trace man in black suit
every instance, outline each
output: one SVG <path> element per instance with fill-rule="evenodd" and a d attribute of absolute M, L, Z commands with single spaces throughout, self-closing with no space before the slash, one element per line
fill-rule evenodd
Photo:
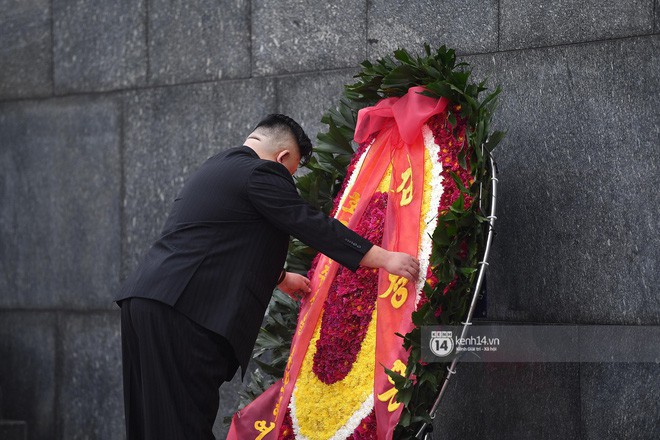
<path fill-rule="evenodd" d="M 311 292 L 307 277 L 283 271 L 290 234 L 354 271 L 361 265 L 416 279 L 419 269 L 418 261 L 410 255 L 384 250 L 309 205 L 300 198 L 292 178 L 300 161 L 311 156 L 311 142 L 299 125 L 285 115 L 268 115 L 246 139 L 243 146 L 224 151 L 208 159 L 187 181 L 174 202 L 159 239 L 155 241 L 136 270 L 125 282 L 120 293 L 115 299 L 121 308 L 122 346 L 126 426 L 128 440 L 213 439 L 212 428 L 218 408 L 218 389 L 222 382 L 231 380 L 239 365 L 244 375 L 267 305 L 275 286 L 290 294 Z"/>

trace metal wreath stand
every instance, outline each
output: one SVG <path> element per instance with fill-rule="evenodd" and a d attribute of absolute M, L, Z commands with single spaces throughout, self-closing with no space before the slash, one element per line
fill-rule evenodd
<path fill-rule="evenodd" d="M 494 233 L 494 225 L 496 218 L 495 214 L 496 210 L 497 176 L 497 165 L 493 158 L 491 153 L 489 153 L 492 188 L 491 199 L 490 215 L 487 216 L 489 227 L 483 258 L 479 263 L 480 268 L 472 298 L 465 322 L 461 322 L 463 326 L 460 338 L 462 339 L 466 338 L 469 326 L 473 324 L 471 321 L 488 264 L 487 260 L 489 255 L 492 240 Z M 454 358 L 450 366 L 447 368 L 448 372 L 436 399 L 429 413 L 431 418 L 434 419 L 440 403 L 452 375 L 456 373 L 456 364 L 463 353 Z M 425 422 L 415 436 L 416 439 L 427 440 L 431 440 L 432 424 L 428 422 Z M 480 186 L 479 201 L 481 207 L 481 202 L 482 186 Z M 481 148 L 483 150 L 483 144 Z"/>

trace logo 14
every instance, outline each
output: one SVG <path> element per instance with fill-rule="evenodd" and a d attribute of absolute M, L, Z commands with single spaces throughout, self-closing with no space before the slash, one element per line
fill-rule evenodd
<path fill-rule="evenodd" d="M 431 334 L 430 344 L 430 348 L 433 354 L 437 356 L 442 357 L 449 355 L 452 351 L 454 347 L 454 343 L 452 337 L 452 331 L 432 331 Z"/>

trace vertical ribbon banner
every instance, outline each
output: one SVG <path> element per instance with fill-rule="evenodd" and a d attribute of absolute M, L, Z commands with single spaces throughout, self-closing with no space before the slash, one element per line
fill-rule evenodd
<path fill-rule="evenodd" d="M 303 300 L 284 377 L 253 402 L 234 415 L 228 439 L 258 439 L 275 440 L 279 438 L 345 439 L 366 425 L 370 417 L 375 420 L 378 439 L 391 439 L 403 408 L 396 400 L 396 389 L 383 367 L 404 374 L 407 355 L 395 333 L 405 334 L 412 328 L 411 315 L 416 305 L 419 283 L 379 270 L 371 288 L 365 287 L 364 295 L 377 284 L 374 312 L 369 314 L 376 325 L 362 324 L 375 329 L 375 345 L 361 342 L 360 352 L 349 361 L 348 370 L 370 372 L 356 379 L 362 384 L 356 387 L 354 374 L 337 375 L 333 380 L 319 379 L 312 364 L 316 361 L 317 345 L 325 336 L 320 330 L 331 288 L 335 288 L 340 266 L 323 255 L 318 261 L 312 276 L 312 294 Z M 443 112 L 448 102 L 445 98 L 432 98 L 421 94 L 423 87 L 412 87 L 405 96 L 382 99 L 377 105 L 359 110 L 354 140 L 361 145 L 375 136 L 374 140 L 358 161 L 334 216 L 355 231 L 375 195 L 386 193 L 387 202 L 382 235 L 382 246 L 388 250 L 408 253 L 419 257 L 423 202 L 425 195 L 425 168 L 428 159 L 421 128 L 431 116 Z M 365 397 L 360 396 L 351 406 L 345 403 L 352 394 L 365 393 Z M 364 307 L 348 303 L 341 312 L 351 315 L 350 307 Z M 292 429 L 282 429 L 283 423 L 292 424 Z"/>
<path fill-rule="evenodd" d="M 424 142 L 422 134 L 422 126 L 430 117 L 444 111 L 449 101 L 445 98 L 435 99 L 422 94 L 424 87 L 413 87 L 401 98 L 389 98 L 381 101 L 374 107 L 364 109 L 359 112 L 355 140 L 359 142 L 375 132 L 382 132 L 384 128 L 394 131 L 390 148 L 393 154 L 392 178 L 383 243 L 385 248 L 392 251 L 404 252 L 415 256 L 419 255 L 421 209 L 424 192 Z M 415 308 L 417 294 L 415 281 L 381 271 L 379 278 L 378 312 L 374 393 L 375 400 L 374 404 L 378 439 L 391 439 L 403 408 L 395 399 L 396 391 L 392 380 L 384 371 L 383 366 L 400 374 L 405 372 L 407 354 L 397 333 L 405 334 L 412 329 L 411 315 Z"/>

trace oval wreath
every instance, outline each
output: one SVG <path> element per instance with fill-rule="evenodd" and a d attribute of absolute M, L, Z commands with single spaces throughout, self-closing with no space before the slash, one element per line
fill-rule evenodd
<path fill-rule="evenodd" d="M 423 95 L 448 101 L 444 110 L 428 119 L 423 130 L 425 150 L 424 185 L 428 196 L 422 208 L 423 221 L 419 229 L 428 238 L 419 245 L 420 263 L 427 276 L 419 283 L 411 330 L 400 338 L 408 357 L 406 362 L 385 370 L 394 386 L 388 404 L 394 407 L 403 406 L 393 437 L 403 439 L 413 438 L 423 421 L 430 422 L 429 412 L 446 371 L 447 363 L 425 363 L 421 361 L 421 326 L 456 325 L 465 317 L 471 297 L 479 258 L 483 253 L 487 231 L 489 156 L 505 133 L 497 131 L 488 133 L 500 88 L 478 98 L 486 90 L 485 80 L 477 84 L 469 82 L 471 71 L 467 63 L 456 63 L 455 51 L 442 46 L 434 54 L 426 43 L 425 56 L 414 57 L 402 48 L 374 63 L 364 61 L 355 83 L 347 85 L 337 107 L 326 112 L 321 121 L 328 125 L 327 132 L 319 134 L 313 157 L 306 166 L 309 172 L 295 179 L 300 193 L 310 204 L 335 217 L 339 208 L 350 206 L 350 188 L 355 182 L 354 170 L 361 168 L 374 139 L 373 135 L 354 147 L 358 111 L 391 97 L 404 97 L 413 87 L 423 86 Z M 369 400 L 356 397 L 362 376 L 369 376 L 369 363 L 361 358 L 362 351 L 373 352 L 377 276 L 373 270 L 361 269 L 354 273 L 339 268 L 324 304 L 323 316 L 314 332 L 299 378 L 299 382 L 279 433 L 279 438 L 309 438 L 305 425 L 315 430 L 328 429 L 326 437 L 360 439 L 377 438 L 373 407 L 360 402 Z M 247 404 L 285 374 L 293 334 L 296 328 L 299 304 L 281 292 L 275 291 L 253 354 L 257 367 L 246 389 L 241 392 L 241 405 Z M 392 171 L 388 170 L 367 205 L 356 231 L 375 243 L 380 244 Z M 319 259 L 315 251 L 296 240 L 292 240 L 287 261 L 288 270 L 313 274 Z M 314 389 L 315 383 L 332 384 L 340 380 L 355 383 L 350 395 L 321 396 Z M 322 399 L 326 412 L 323 423 L 308 418 L 305 412 L 295 410 L 297 401 L 312 405 Z M 332 420 L 333 409 L 353 404 L 351 420 Z M 341 312 L 342 304 L 350 304 L 354 311 L 349 315 Z M 373 376 L 365 382 L 373 383 Z"/>

